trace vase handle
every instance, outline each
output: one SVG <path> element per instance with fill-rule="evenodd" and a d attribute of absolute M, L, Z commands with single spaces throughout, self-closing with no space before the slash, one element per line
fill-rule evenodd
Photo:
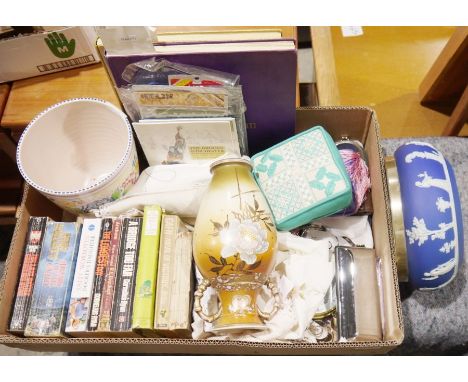
<path fill-rule="evenodd" d="M 261 311 L 257 306 L 257 310 L 259 315 L 263 320 L 267 321 L 271 319 L 278 310 L 280 308 L 281 302 L 279 291 L 277 287 L 275 282 L 270 279 L 268 279 L 266 283 L 267 287 L 271 290 L 272 296 L 274 297 L 275 301 L 272 310 L 268 313 Z"/>
<path fill-rule="evenodd" d="M 220 305 L 218 311 L 214 314 L 210 315 L 206 315 L 203 311 L 201 304 L 201 299 L 204 293 L 210 284 L 209 280 L 204 279 L 199 285 L 197 289 L 194 294 L 194 309 L 197 314 L 206 322 L 211 323 L 220 317 L 222 311 L 222 307 Z"/>

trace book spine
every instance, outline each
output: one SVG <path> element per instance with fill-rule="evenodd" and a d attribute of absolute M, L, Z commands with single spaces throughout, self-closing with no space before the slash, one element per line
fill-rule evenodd
<path fill-rule="evenodd" d="M 158 281 L 156 292 L 155 313 L 154 328 L 163 330 L 168 329 L 170 311 L 170 305 L 173 280 L 172 281 L 173 274 L 172 270 L 174 263 L 175 246 L 180 219 L 174 215 L 163 215 L 161 230 L 161 236 L 159 260 Z"/>
<path fill-rule="evenodd" d="M 151 206 L 145 206 L 144 213 L 138 262 L 133 312 L 132 329 L 153 329 L 154 321 L 154 310 L 158 263 L 160 233 L 162 212 L 161 207 L 155 205 Z"/>
<path fill-rule="evenodd" d="M 111 331 L 111 318 L 117 271 L 119 257 L 122 228 L 122 219 L 116 218 L 113 223 L 108 268 L 105 276 L 102 296 L 102 300 L 99 315 L 98 331 Z"/>
<path fill-rule="evenodd" d="M 97 255 L 96 265 L 94 273 L 94 280 L 91 309 L 91 313 L 88 325 L 88 330 L 93 331 L 97 330 L 99 318 L 99 314 L 101 302 L 101 297 L 104 284 L 104 281 L 109 261 L 110 245 L 111 239 L 113 218 L 105 218 L 102 222 L 102 226 L 101 230 Z"/>
<path fill-rule="evenodd" d="M 9 327 L 9 331 L 17 333 L 23 333 L 26 325 L 27 317 L 31 303 L 34 284 L 36 277 L 37 268 L 48 217 L 31 217 L 29 220 L 29 226 L 26 241 L 22 266 L 13 310 Z"/>
<path fill-rule="evenodd" d="M 123 228 L 117 280 L 111 324 L 111 331 L 128 331 L 131 327 L 134 293 L 136 271 L 140 239 L 140 233 L 142 225 L 142 218 L 125 218 Z"/>
<path fill-rule="evenodd" d="M 177 216 L 164 216 L 162 226 L 160 252 L 160 257 L 156 303 L 155 325 L 155 329 L 158 334 L 169 337 L 190 337 L 191 329 L 191 304 L 193 291 L 192 266 L 192 234 L 186 228 Z"/>
<path fill-rule="evenodd" d="M 68 309 L 80 239 L 81 224 L 75 223 L 50 222 L 47 225 L 38 267 L 36 281 L 34 287 L 32 301 L 24 336 L 53 337 L 63 337 L 67 316 Z"/>
<path fill-rule="evenodd" d="M 75 332 L 82 332 L 87 330 L 90 313 L 90 302 L 92 298 L 94 277 L 97 255 L 99 244 L 102 219 L 84 219 L 77 260 L 76 269 L 73 280 L 73 285 L 71 293 L 67 322 L 65 332 L 72 334 Z"/>
<path fill-rule="evenodd" d="M 193 291 L 192 246 L 192 232 L 184 232 L 177 237 L 176 244 L 176 257 L 177 265 L 173 269 L 175 281 L 174 301 L 171 309 L 174 313 L 171 318 L 170 329 L 174 330 L 179 336 L 190 337 L 191 330 L 192 302 Z"/>

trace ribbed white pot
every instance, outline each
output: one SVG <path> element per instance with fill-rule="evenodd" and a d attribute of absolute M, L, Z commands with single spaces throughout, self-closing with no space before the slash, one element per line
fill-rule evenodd
<path fill-rule="evenodd" d="M 54 105 L 43 111 L 31 121 L 21 136 L 17 150 L 17 162 L 19 170 L 27 182 L 55 203 L 64 209 L 75 214 L 86 213 L 100 205 L 119 198 L 136 182 L 139 172 L 138 160 L 130 123 L 124 113 L 107 101 L 90 98 L 80 98 L 67 100 Z"/>

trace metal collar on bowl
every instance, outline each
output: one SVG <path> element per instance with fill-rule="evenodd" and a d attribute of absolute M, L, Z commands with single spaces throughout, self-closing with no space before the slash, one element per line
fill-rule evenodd
<path fill-rule="evenodd" d="M 407 255 L 406 248 L 404 223 L 399 179 L 395 159 L 392 157 L 385 157 L 385 164 L 387 176 L 387 180 L 390 198 L 390 204 L 392 216 L 392 223 L 395 241 L 395 251 L 397 263 L 399 282 L 406 282 L 409 280 Z"/>

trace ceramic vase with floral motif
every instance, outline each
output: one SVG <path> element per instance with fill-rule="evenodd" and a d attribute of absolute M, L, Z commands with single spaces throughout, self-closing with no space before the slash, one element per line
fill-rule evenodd
<path fill-rule="evenodd" d="M 252 175 L 250 161 L 243 158 L 217 160 L 211 165 L 213 177 L 201 204 L 194 228 L 194 256 L 197 267 L 204 278 L 202 292 L 197 291 L 199 298 L 208 285 L 217 290 L 219 301 L 219 310 L 217 314 L 208 318 L 203 314 L 199 313 L 205 320 L 213 321 L 213 331 L 237 331 L 249 329 L 264 329 L 263 320 L 269 315 L 260 311 L 256 303 L 257 294 L 262 286 L 266 283 L 274 265 L 274 258 L 277 242 L 277 235 L 272 215 L 267 202 Z M 273 285 L 272 292 L 276 289 Z"/>

